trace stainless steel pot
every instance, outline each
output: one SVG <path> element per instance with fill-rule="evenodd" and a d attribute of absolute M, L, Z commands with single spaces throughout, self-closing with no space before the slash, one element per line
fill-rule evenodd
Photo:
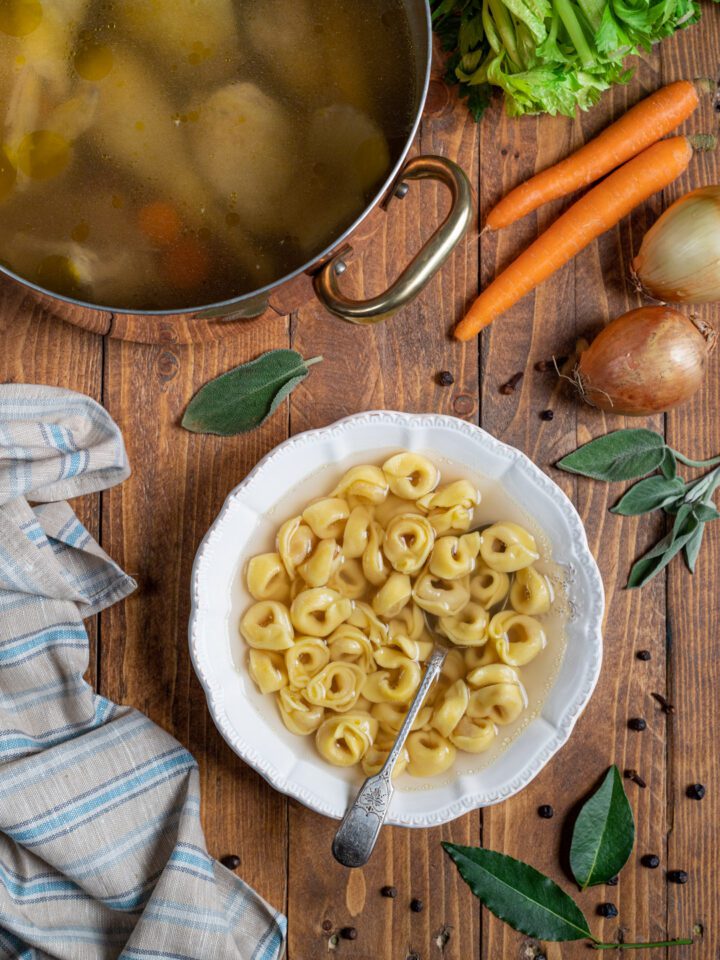
<path fill-rule="evenodd" d="M 400 157 L 377 194 L 351 226 L 315 259 L 269 285 L 229 300 L 209 305 L 191 306 L 184 310 L 146 311 L 130 311 L 91 303 L 57 295 L 21 277 L 0 265 L 0 271 L 28 287 L 50 312 L 95 329 L 103 329 L 105 324 L 120 316 L 184 316 L 191 319 L 234 320 L 258 316 L 266 310 L 271 295 L 303 274 L 312 276 L 316 295 L 327 310 L 336 316 L 353 323 L 368 324 L 386 319 L 417 296 L 448 258 L 470 224 L 473 214 L 472 190 L 467 177 L 458 165 L 446 158 L 426 155 L 407 160 L 408 153 L 416 136 L 428 92 L 432 51 L 432 33 L 429 0 L 404 0 L 412 32 L 416 63 L 415 119 Z M 353 233 L 379 203 L 385 207 L 396 197 L 403 198 L 409 190 L 409 181 L 433 179 L 446 185 L 451 192 L 451 210 L 432 237 L 388 290 L 367 301 L 353 301 L 341 292 L 340 281 L 352 248 L 349 242 Z"/>

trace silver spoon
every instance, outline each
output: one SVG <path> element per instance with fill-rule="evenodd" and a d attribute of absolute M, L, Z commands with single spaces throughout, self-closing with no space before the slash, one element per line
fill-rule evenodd
<path fill-rule="evenodd" d="M 371 856 L 381 828 L 386 818 L 394 791 L 392 776 L 393 770 L 416 718 L 432 685 L 441 672 L 448 650 L 444 640 L 436 631 L 425 613 L 426 624 L 435 641 L 435 645 L 427 663 L 426 670 L 392 748 L 381 770 L 366 780 L 345 815 L 336 833 L 332 847 L 334 858 L 346 867 L 359 867 L 365 864 Z"/>

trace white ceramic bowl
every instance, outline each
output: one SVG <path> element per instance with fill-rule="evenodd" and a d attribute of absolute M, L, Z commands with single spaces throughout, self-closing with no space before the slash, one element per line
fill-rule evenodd
<path fill-rule="evenodd" d="M 534 717 L 530 711 L 496 757 L 459 753 L 455 766 L 443 776 L 423 781 L 404 775 L 399 778 L 388 821 L 398 825 L 422 827 L 448 822 L 468 811 L 505 800 L 524 788 L 568 739 L 595 686 L 601 666 L 604 595 L 600 574 L 588 547 L 582 521 L 562 490 L 520 452 L 473 425 L 453 417 L 380 411 L 353 415 L 328 427 L 300 434 L 279 445 L 232 491 L 197 552 L 192 577 L 192 610 L 189 633 L 192 662 L 206 693 L 209 709 L 217 728 L 233 750 L 278 789 L 324 815 L 340 819 L 363 778 L 359 768 L 342 769 L 330 766 L 316 754 L 312 737 L 297 737 L 284 728 L 271 697 L 260 695 L 247 673 L 237 622 L 251 599 L 244 589 L 242 573 L 250 555 L 272 549 L 277 526 L 314 497 L 329 491 L 347 466 L 362 462 L 378 463 L 399 449 L 419 450 L 435 458 L 443 473 L 476 478 L 481 491 L 499 480 L 505 495 L 491 495 L 488 519 L 534 520 L 542 531 L 545 550 L 562 569 L 567 611 L 565 655 L 560 644 L 552 651 L 552 642 L 540 656 L 552 656 L 552 685 L 547 692 L 548 675 Z"/>

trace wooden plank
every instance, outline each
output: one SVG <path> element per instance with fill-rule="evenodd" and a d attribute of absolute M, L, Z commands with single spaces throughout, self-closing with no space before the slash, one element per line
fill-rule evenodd
<path fill-rule="evenodd" d="M 441 829 L 411 831 L 387 827 L 367 868 L 349 872 L 332 861 L 330 847 L 336 824 L 290 804 L 290 931 L 289 960 L 307 960 L 325 955 L 331 935 L 348 924 L 358 929 L 357 941 L 341 941 L 341 955 L 358 960 L 401 960 L 413 956 L 471 960 L 479 955 L 479 921 L 477 905 L 441 852 L 441 839 L 470 844 L 479 842 L 479 814 L 473 814 Z M 477 419 L 477 364 L 475 348 L 449 342 L 445 333 L 476 284 L 476 245 L 471 237 L 417 302 L 390 321 L 373 328 L 356 327 L 334 320 L 312 305 L 300 310 L 293 328 L 293 344 L 305 357 L 323 353 L 327 358 L 293 396 L 291 408 L 292 432 L 322 425 L 358 410 L 383 408 L 454 413 Z M 354 258 L 344 281 L 352 295 L 372 295 L 384 288 L 410 259 L 446 210 L 447 199 L 430 185 L 424 183 L 402 202 L 393 202 L 388 215 Z M 477 130 L 460 106 L 452 104 L 436 83 L 419 145 L 421 151 L 455 157 L 475 178 L 477 169 Z M 452 371 L 457 381 L 451 389 L 439 387 L 433 378 L 442 368 Z M 387 883 L 398 887 L 397 900 L 382 898 L 379 891 Z M 419 896 L 427 906 L 421 915 L 409 911 L 409 900 Z"/>
<path fill-rule="evenodd" d="M 720 884 L 720 850 L 717 839 L 720 820 L 720 775 L 714 746 L 720 684 L 720 638 L 717 631 L 718 612 L 717 583 L 720 572 L 720 545 L 714 525 L 708 525 L 695 577 L 691 577 L 679 559 L 668 569 L 668 643 L 666 653 L 668 668 L 667 698 L 676 705 L 676 714 L 668 719 L 655 708 L 654 722 L 660 731 L 665 727 L 668 735 L 669 766 L 667 834 L 662 869 L 685 869 L 691 878 L 686 886 L 668 885 L 668 931 L 674 936 L 694 935 L 702 942 L 693 948 L 672 951 L 672 958 L 720 956 L 720 905 L 717 894 Z M 705 386 L 693 401 L 667 416 L 667 440 L 673 447 L 695 458 L 708 458 L 720 454 L 720 384 L 718 380 L 718 356 L 712 358 Z M 720 47 L 720 12 L 712 5 L 704 5 L 702 24 L 662 45 L 664 80 L 717 74 L 717 52 Z M 720 165 L 716 154 L 697 157 L 690 172 L 667 191 L 666 203 L 699 185 L 720 182 Z M 717 131 L 717 116 L 708 97 L 689 125 L 693 131 Z M 717 305 L 683 307 L 718 326 Z M 686 797 L 687 785 L 700 781 L 707 787 L 707 797 L 700 803 Z M 666 883 L 663 875 L 654 882 L 656 888 Z"/>
<path fill-rule="evenodd" d="M 191 750 L 200 763 L 205 828 L 209 849 L 215 857 L 234 852 L 241 857 L 240 875 L 279 909 L 285 904 L 286 801 L 234 755 L 217 733 L 206 707 L 204 696 L 190 664 L 187 645 L 191 565 L 198 545 L 228 493 L 266 452 L 287 436 L 287 417 L 280 415 L 250 436 L 230 440 L 192 435 L 178 426 L 184 407 L 197 389 L 215 376 L 271 348 L 288 345 L 287 320 L 278 319 L 248 322 L 246 335 L 191 348 L 107 341 L 104 403 L 122 426 L 134 474 L 129 481 L 103 499 L 103 542 L 106 549 L 139 580 L 139 589 L 128 601 L 111 609 L 102 619 L 101 690 L 108 697 L 138 706 Z"/>
<path fill-rule="evenodd" d="M 518 446 L 547 471 L 573 499 L 586 526 L 591 549 L 599 559 L 609 601 L 605 637 L 605 667 L 593 699 L 569 743 L 523 793 L 485 814 L 483 840 L 488 847 L 518 856 L 550 874 L 569 891 L 573 886 L 563 853 L 575 806 L 595 784 L 611 763 L 641 769 L 652 786 L 641 792 L 631 784 L 628 791 L 638 818 L 638 850 L 645 850 L 653 831 L 664 824 L 665 750 L 660 737 L 629 732 L 626 721 L 638 711 L 638 693 L 651 673 L 654 682 L 664 681 L 664 663 L 660 653 L 664 634 L 664 590 L 661 581 L 646 588 L 641 597 L 621 591 L 632 560 L 658 532 L 655 523 L 622 521 L 606 513 L 618 492 L 602 484 L 579 481 L 551 468 L 558 458 L 592 437 L 624 425 L 622 420 L 584 408 L 553 375 L 534 372 L 534 361 L 572 352 L 577 337 L 588 335 L 608 320 L 636 304 L 626 282 L 627 252 L 647 226 L 647 210 L 641 210 L 524 300 L 484 334 L 482 348 L 482 426 L 502 439 Z M 483 213 L 512 185 L 568 153 L 659 82 L 657 58 L 648 60 L 631 86 L 606 95 L 600 105 L 579 120 L 535 118 L 507 121 L 495 107 L 483 122 L 481 199 Z M 600 888 L 577 897 L 599 937 L 664 933 L 664 889 L 649 894 L 647 871 L 627 869 L 618 888 Z M 547 207 L 496 237 L 483 235 L 481 258 L 483 283 L 488 282 L 496 271 L 552 221 L 569 201 L 562 201 Z M 483 947 L 484 958 L 509 957 L 532 958 L 542 951 L 549 959 L 585 957 L 584 944 L 542 947 L 491 917 Z M 598 902 L 613 900 L 621 909 L 619 921 L 602 921 L 594 914 Z M 513 396 L 501 396 L 497 386 L 520 369 L 526 374 Z M 539 819 L 536 810 L 542 803 L 552 803 L 557 815 L 550 822 Z M 651 664 L 642 664 L 633 656 L 640 645 L 656 652 Z M 538 413 L 546 407 L 555 411 L 552 422 L 541 422 Z"/>
<path fill-rule="evenodd" d="M 103 343 L 100 337 L 55 319 L 31 298 L 20 285 L 6 278 L 0 278 L 0 382 L 32 383 L 63 387 L 85 393 L 98 400 L 101 394 L 102 358 Z M 99 537 L 100 494 L 81 498 L 72 504 L 79 518 L 95 538 Z M 90 638 L 90 664 L 87 679 L 95 686 L 97 678 L 97 617 L 86 622 Z"/>

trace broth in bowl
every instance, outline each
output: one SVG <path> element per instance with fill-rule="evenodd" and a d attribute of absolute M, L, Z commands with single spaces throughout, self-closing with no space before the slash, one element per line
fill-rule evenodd
<path fill-rule="evenodd" d="M 418 93 L 410 26 L 401 0 L 213 0 L 0 0 L 0 100 L 3 122 L 0 161 L 0 262 L 19 276 L 61 295 L 126 310 L 171 310 L 232 299 L 271 283 L 314 259 L 364 211 L 402 153 L 414 121 Z"/>

